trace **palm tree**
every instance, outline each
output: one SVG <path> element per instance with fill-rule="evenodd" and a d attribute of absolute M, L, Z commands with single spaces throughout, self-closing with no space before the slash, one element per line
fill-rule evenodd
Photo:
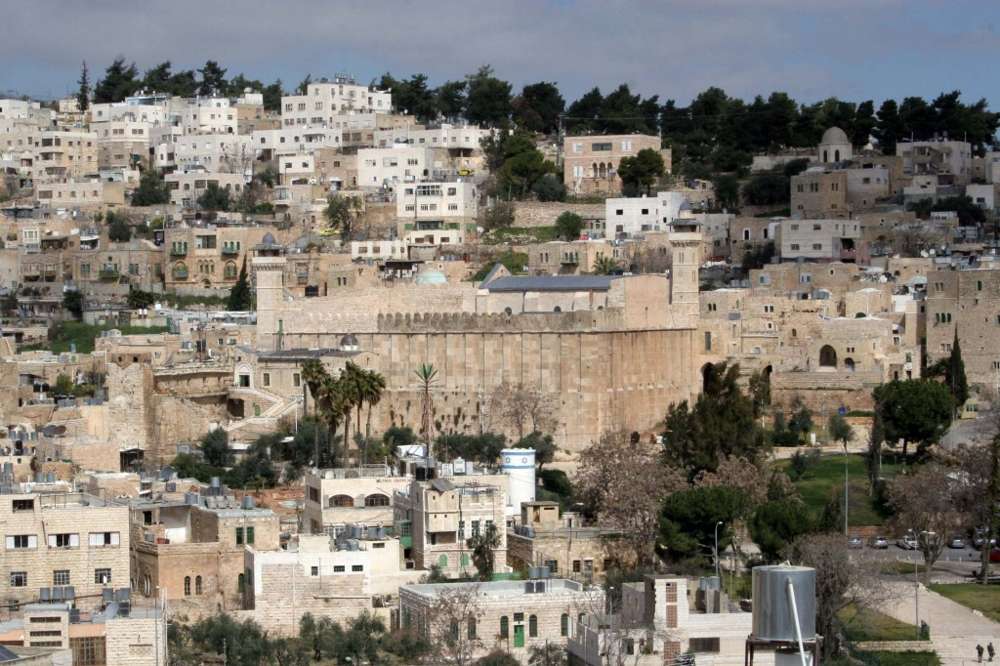
<path fill-rule="evenodd" d="M 314 402 L 314 414 L 318 414 L 318 401 L 320 388 L 323 384 L 324 380 L 329 376 L 327 372 L 320 361 L 316 359 L 310 359 L 302 363 L 301 370 L 301 375 L 303 386 L 303 416 L 305 416 L 307 403 L 306 404 L 307 395 L 312 394 Z"/>
<path fill-rule="evenodd" d="M 422 399 L 422 414 L 421 431 L 424 436 L 428 455 L 431 453 L 431 412 L 431 404 L 430 389 L 436 381 L 438 372 L 432 364 L 423 363 L 418 366 L 415 372 L 421 385 Z"/>
<path fill-rule="evenodd" d="M 380 374 L 374 371 L 369 371 L 365 374 L 367 380 L 365 386 L 366 390 L 365 397 L 365 401 L 368 405 L 368 409 L 366 429 L 366 438 L 370 437 L 372 413 L 372 407 L 380 402 L 383 391 L 386 389 L 386 382 L 384 377 Z"/>
<path fill-rule="evenodd" d="M 344 409 L 345 431 L 344 442 L 346 447 L 350 446 L 349 432 L 351 412 L 357 406 L 357 432 L 360 433 L 360 408 L 363 401 L 363 377 L 364 371 L 353 362 L 347 361 L 339 379 L 344 400 L 343 405 Z"/>
<path fill-rule="evenodd" d="M 338 427 L 346 412 L 346 399 L 341 380 L 327 375 L 318 390 L 318 399 L 313 400 L 319 405 L 328 424 L 330 435 L 331 459 Z"/>

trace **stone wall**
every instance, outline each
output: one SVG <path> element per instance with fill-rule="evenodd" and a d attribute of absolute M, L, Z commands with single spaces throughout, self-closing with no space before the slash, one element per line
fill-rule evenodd
<path fill-rule="evenodd" d="M 595 203 L 574 203 L 552 202 L 522 201 L 514 203 L 514 227 L 523 227 L 553 226 L 557 218 L 564 212 L 573 212 L 585 219 L 605 219 L 605 202 Z"/>

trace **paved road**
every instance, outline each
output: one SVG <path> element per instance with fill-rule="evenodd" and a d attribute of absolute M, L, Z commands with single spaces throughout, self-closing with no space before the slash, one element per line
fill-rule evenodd
<path fill-rule="evenodd" d="M 941 660 L 942 666 L 964 666 L 976 663 L 975 647 L 977 643 L 984 645 L 991 641 L 1000 649 L 1000 624 L 974 613 L 969 609 L 919 585 L 919 618 L 931 626 L 931 641 Z M 895 598 L 883 605 L 883 611 L 899 620 L 913 624 L 916 618 L 916 601 L 913 583 L 891 583 Z"/>

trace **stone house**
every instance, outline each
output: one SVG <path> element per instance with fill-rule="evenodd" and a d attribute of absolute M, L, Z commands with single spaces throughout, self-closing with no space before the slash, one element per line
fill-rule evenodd
<path fill-rule="evenodd" d="M 482 656 L 494 649 L 500 649 L 511 654 L 522 663 L 527 663 L 530 648 L 554 644 L 563 645 L 575 630 L 576 625 L 588 614 L 604 609 L 604 594 L 602 589 L 562 578 L 523 581 L 501 581 L 478 583 L 451 583 L 407 585 L 399 589 L 399 621 L 402 628 L 414 628 L 428 640 L 443 635 L 450 628 L 441 626 L 435 607 L 443 598 L 446 604 L 451 594 L 464 592 L 476 595 L 469 618 L 461 623 L 457 630 L 475 642 L 474 658 Z"/>
<path fill-rule="evenodd" d="M 131 503 L 132 562 L 132 588 L 145 597 L 163 596 L 173 607 L 201 614 L 242 608 L 244 589 L 244 552 L 250 547 L 260 551 L 280 549 L 278 517 L 269 509 L 256 508 L 244 500 L 243 504 L 223 495 L 200 495 L 188 493 L 183 502 L 136 500 Z"/>
<path fill-rule="evenodd" d="M 563 141 L 563 171 L 564 183 L 568 190 L 576 194 L 617 194 L 621 192 L 622 183 L 617 173 L 621 159 L 625 157 L 634 157 L 640 151 L 647 148 L 659 152 L 664 160 L 665 172 L 671 172 L 671 150 L 661 148 L 661 140 L 659 136 L 636 134 L 628 135 L 608 135 L 568 136 Z"/>

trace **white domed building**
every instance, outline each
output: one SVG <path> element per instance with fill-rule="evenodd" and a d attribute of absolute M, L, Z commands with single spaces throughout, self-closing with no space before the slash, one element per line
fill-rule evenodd
<path fill-rule="evenodd" d="M 844 131 L 837 127 L 831 127 L 824 132 L 818 147 L 817 161 L 821 163 L 827 164 L 844 162 L 853 159 L 853 148 L 850 140 Z"/>

